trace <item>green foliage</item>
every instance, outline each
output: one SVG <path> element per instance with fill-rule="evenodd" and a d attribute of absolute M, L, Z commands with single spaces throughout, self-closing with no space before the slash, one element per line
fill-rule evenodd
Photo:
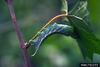
<path fill-rule="evenodd" d="M 85 21 L 74 16 L 68 16 L 69 20 L 69 21 L 74 28 L 74 33 L 75 35 L 73 36 L 77 36 L 74 38 L 77 39 L 77 43 L 78 42 L 80 47 L 82 50 L 84 57 L 87 57 L 92 58 L 94 53 L 96 53 L 100 54 L 100 46 L 99 48 L 100 44 L 100 40 L 95 37 L 95 36 L 89 27 L 89 25 L 87 25 Z"/>
<path fill-rule="evenodd" d="M 87 0 L 88 2 L 88 7 L 90 14 L 90 16 L 92 23 L 96 23 L 99 24 L 100 22 L 100 13 L 99 15 L 100 11 L 100 0 Z"/>
<path fill-rule="evenodd" d="M 92 24 L 88 22 L 90 22 L 90 19 L 87 17 L 89 17 L 89 13 L 87 9 L 87 1 L 85 0 L 78 0 L 74 7 L 69 13 L 72 15 L 75 15 L 73 16 L 68 16 L 69 21 L 70 23 L 74 28 L 74 33 L 75 35 L 73 36 L 76 36 L 77 42 L 78 42 L 81 49 L 84 57 L 86 57 L 93 58 L 93 54 L 96 53 L 100 54 L 100 41 L 95 35 L 92 30 L 91 25 Z M 94 2 L 88 1 L 92 4 L 92 3 Z M 94 8 L 92 6 L 94 5 L 92 5 L 91 8 Z M 77 16 L 79 17 L 76 17 Z"/>
<path fill-rule="evenodd" d="M 74 6 L 69 12 L 69 14 L 77 16 L 83 18 L 87 17 L 89 14 L 89 13 L 87 9 L 87 1 L 81 0 L 77 0 L 76 4 Z"/>
<path fill-rule="evenodd" d="M 76 39 L 82 51 L 84 58 L 89 57 L 91 60 L 93 58 L 93 54 L 96 53 L 100 54 L 100 46 L 99 48 L 100 44 L 100 40 L 97 38 L 96 37 L 92 31 L 88 18 L 89 13 L 87 9 L 87 1 L 83 0 L 81 0 L 77 1 L 77 2 L 71 11 L 69 11 L 69 14 L 72 14 L 70 15 L 68 15 L 67 18 L 63 17 L 68 20 L 65 20 L 70 23 L 70 26 L 72 26 L 74 31 L 72 35 L 71 36 Z M 64 11 L 62 12 L 68 13 L 68 7 L 67 8 L 68 5 L 66 1 L 67 0 L 61 0 L 62 2 L 62 7 L 61 11 Z M 38 37 L 42 36 L 42 34 L 36 37 L 39 38 L 35 40 L 37 40 L 41 42 L 43 42 L 40 40 L 42 39 Z M 46 34 L 50 33 L 49 32 L 43 35 L 47 35 L 46 38 L 48 35 Z M 45 30 L 44 30 L 41 32 L 39 33 L 45 32 Z M 51 24 L 51 29 L 53 29 L 52 25 Z M 63 33 L 69 33 L 67 32 L 69 31 L 65 32 Z M 46 28 L 49 29 L 49 27 Z"/>
<path fill-rule="evenodd" d="M 59 11 L 65 12 L 65 11 L 70 14 L 68 15 L 74 15 L 72 16 L 68 16 L 68 18 L 64 17 L 62 18 L 65 18 L 61 20 L 66 20 L 66 23 L 64 21 L 63 23 L 68 24 L 73 27 L 74 31 L 73 36 L 71 35 L 73 37 L 62 36 L 64 35 L 59 35 L 55 34 L 51 36 L 46 39 L 45 40 L 38 53 L 33 57 L 31 57 L 33 65 L 35 65 L 32 67 L 67 67 L 65 66 L 58 66 L 60 65 L 55 63 L 57 63 L 56 60 L 60 59 L 59 56 L 63 58 L 67 62 L 67 58 L 69 59 L 68 61 L 74 61 L 70 63 L 72 64 L 73 62 L 73 65 L 77 63 L 77 61 L 81 62 L 80 61 L 82 58 L 79 47 L 78 47 L 79 45 L 82 50 L 82 52 L 85 58 L 87 56 L 92 58 L 92 54 L 97 53 L 99 54 L 100 52 L 100 40 L 96 38 L 99 37 L 100 39 L 100 13 L 99 15 L 100 9 L 100 0 L 69 0 L 66 2 L 64 2 L 68 0 L 41 0 L 40 1 L 36 0 L 14 0 L 13 3 L 18 22 L 21 27 L 22 30 L 25 38 L 27 42 L 43 25 L 44 25 L 49 18 L 57 14 L 59 14 Z M 10 23 L 11 21 L 8 10 L 5 3 L 4 4 L 4 0 L 0 0 L 0 67 L 23 67 L 22 65 L 24 61 L 23 61 L 20 49 L 18 45 L 18 40 L 16 36 L 15 29 L 14 31 L 11 23 Z M 100 62 L 100 55 L 94 54 L 96 55 L 93 55 L 97 57 L 93 58 L 93 61 Z M 29 48 L 30 56 L 34 51 L 33 46 Z M 91 24 L 93 25 L 92 28 L 93 31 L 91 31 Z M 88 6 L 89 11 L 88 13 L 87 7 Z M 61 11 L 60 9 L 61 5 L 62 5 Z M 63 4 L 60 3 L 63 1 Z M 69 17 L 69 22 L 68 20 Z M 66 62 L 64 63 L 67 64 Z M 78 45 L 77 43 L 78 41 Z M 70 56 L 68 57 L 66 56 Z M 74 65 L 73 67 L 75 67 Z M 83 19 L 80 19 L 81 18 Z M 91 19 L 91 22 L 90 21 Z M 31 48 L 33 49 L 30 49 Z M 58 59 L 55 59 L 56 58 Z"/>

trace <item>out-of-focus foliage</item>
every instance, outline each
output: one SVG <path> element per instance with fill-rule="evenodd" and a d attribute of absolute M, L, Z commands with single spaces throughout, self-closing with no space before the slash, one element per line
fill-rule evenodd
<path fill-rule="evenodd" d="M 72 16 L 67 17 L 69 18 L 69 22 L 71 22 L 72 26 L 73 26 L 75 31 L 74 32 L 75 36 L 77 36 L 75 38 L 79 44 L 79 45 L 82 50 L 82 52 L 85 58 L 87 57 L 92 59 L 93 58 L 93 54 L 95 53 L 100 54 L 100 40 L 97 38 L 96 37 L 93 33 L 89 27 L 89 26 L 85 20 L 77 18 L 78 17 Z M 76 33 L 77 34 L 75 34 L 75 33 Z M 92 46 L 91 47 L 91 45 L 92 45 Z"/>
<path fill-rule="evenodd" d="M 100 11 L 100 3 L 99 5 L 100 0 L 87 0 L 88 2 L 88 9 L 90 13 L 91 22 L 94 30 L 94 32 L 99 39 L 100 39 L 100 17 L 99 19 L 100 15 L 99 13 Z"/>
<path fill-rule="evenodd" d="M 27 41 L 44 25 L 48 19 L 58 13 L 59 7 L 59 2 L 56 0 L 38 0 L 40 1 L 36 0 L 13 0 L 13 3 L 15 11 L 17 18 L 17 20 L 20 26 L 22 31 L 23 31 L 24 36 Z M 16 36 L 16 34 L 12 26 L 12 25 L 9 13 L 7 6 L 4 1 L 5 0 L 0 0 L 0 67 L 24 67 L 22 66 L 24 61 L 23 62 L 23 58 L 21 54 L 21 49 L 20 51 L 18 40 Z M 30 56 L 32 59 L 31 55 L 30 53 Z M 37 62 L 36 65 L 38 65 Z M 38 58 L 37 60 L 39 61 Z"/>
<path fill-rule="evenodd" d="M 29 51 L 30 57 L 31 57 L 33 66 L 38 67 L 65 67 L 70 64 L 72 64 L 74 65 L 82 60 L 83 57 L 82 56 L 80 50 L 76 41 L 76 40 L 70 37 L 66 37 L 62 35 L 52 35 L 52 36 L 45 40 L 37 54 L 33 57 L 30 55 L 32 55 L 34 50 L 30 48 Z M 49 19 L 55 15 L 59 14 L 60 13 L 61 1 L 59 0 L 14 0 L 14 2 L 13 3 L 17 18 L 17 20 L 23 32 L 24 36 L 27 42 L 34 34 L 38 33 L 37 32 L 48 20 Z M 12 26 L 11 21 L 9 14 L 8 9 L 5 3 L 4 4 L 4 0 L 0 0 L 0 67 L 23 67 L 23 59 L 20 48 L 19 47 L 18 38 L 17 40 L 16 34 Z M 100 12 L 99 4 L 99 0 L 95 0 L 95 3 L 94 0 L 89 0 L 89 5 L 90 17 L 92 17 L 91 24 L 93 24 L 94 30 L 95 28 L 94 32 L 96 36 L 100 37 L 99 31 L 100 25 L 99 20 L 100 20 L 98 16 L 99 16 L 99 10 Z M 77 0 L 68 0 L 69 7 L 70 11 L 74 6 L 75 3 L 76 5 Z M 99 55 L 96 54 L 94 55 L 99 57 Z M 95 19 L 95 20 L 93 19 L 94 17 Z M 94 16 L 95 14 L 95 18 Z M 96 22 L 97 21 L 99 22 Z"/>

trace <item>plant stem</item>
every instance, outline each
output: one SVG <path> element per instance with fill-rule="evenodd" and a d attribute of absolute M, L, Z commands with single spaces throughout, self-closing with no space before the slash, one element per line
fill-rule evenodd
<path fill-rule="evenodd" d="M 19 27 L 16 21 L 16 17 L 15 14 L 12 3 L 12 0 L 6 0 L 7 5 L 11 16 L 13 25 L 15 29 L 17 35 L 20 43 L 20 47 L 22 50 L 23 55 L 25 63 L 25 67 L 31 67 L 31 63 L 27 50 L 24 39 L 21 32 Z"/>

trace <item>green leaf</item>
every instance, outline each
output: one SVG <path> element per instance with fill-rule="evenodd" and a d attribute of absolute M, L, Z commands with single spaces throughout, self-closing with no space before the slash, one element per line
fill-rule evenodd
<path fill-rule="evenodd" d="M 100 11 L 100 0 L 87 0 L 88 2 L 88 9 L 90 13 L 90 17 L 94 24 L 95 21 L 95 23 L 99 23 L 100 21 L 100 13 L 99 15 Z"/>
<path fill-rule="evenodd" d="M 75 5 L 71 11 L 69 11 L 69 14 L 77 16 L 83 18 L 87 17 L 89 14 L 88 10 L 87 9 L 87 1 L 83 0 L 77 0 L 76 4 Z"/>
<path fill-rule="evenodd" d="M 95 53 L 100 54 L 100 40 L 97 38 L 96 37 L 93 33 L 89 27 L 88 23 L 87 25 L 86 22 L 84 20 L 78 17 L 74 16 L 68 16 L 69 21 L 74 28 L 74 35 L 73 36 L 77 41 L 78 42 L 81 49 L 84 57 L 88 57 L 92 59 L 93 55 L 93 53 Z"/>

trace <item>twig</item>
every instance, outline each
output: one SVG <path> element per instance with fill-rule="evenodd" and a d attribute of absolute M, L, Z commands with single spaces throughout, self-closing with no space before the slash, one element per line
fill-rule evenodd
<path fill-rule="evenodd" d="M 25 63 L 25 67 L 31 67 L 31 62 L 28 54 L 24 40 L 24 39 L 21 32 L 19 27 L 16 21 L 16 17 L 15 14 L 12 3 L 12 0 L 5 0 L 5 2 L 6 2 L 11 16 L 13 25 L 15 29 L 17 35 L 20 43 L 20 47 L 22 50 L 23 55 L 24 57 Z"/>

